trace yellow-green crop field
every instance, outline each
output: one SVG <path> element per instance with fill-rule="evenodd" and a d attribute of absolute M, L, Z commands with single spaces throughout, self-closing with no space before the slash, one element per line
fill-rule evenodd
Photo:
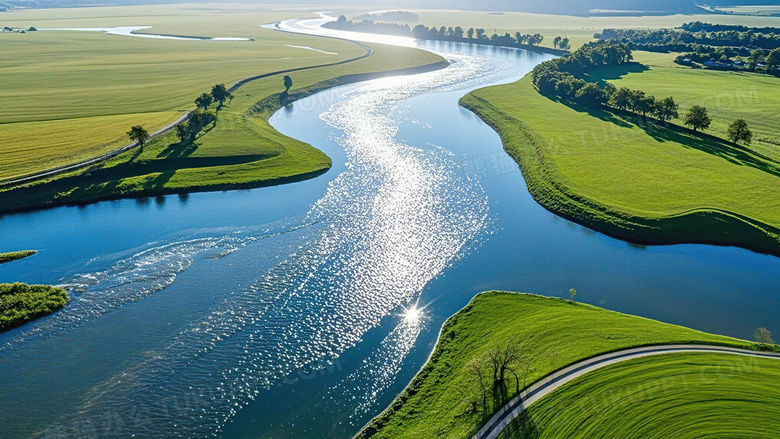
<path fill-rule="evenodd" d="M 254 41 L 166 40 L 110 35 L 99 32 L 67 31 L 45 31 L 20 33 L 0 33 L 0 163 L 0 180 L 47 169 L 102 154 L 128 143 L 125 133 L 131 125 L 143 125 L 151 132 L 174 121 L 185 112 L 194 108 L 193 99 L 218 83 L 231 84 L 243 78 L 278 70 L 331 63 L 356 57 L 364 52 L 362 48 L 349 42 L 276 32 L 260 26 L 283 19 L 312 16 L 302 11 L 247 7 L 217 12 L 207 5 L 116 7 L 14 11 L 0 15 L 0 25 L 18 28 L 99 28 L 129 26 L 153 26 L 142 32 L 210 37 L 245 37 Z"/>

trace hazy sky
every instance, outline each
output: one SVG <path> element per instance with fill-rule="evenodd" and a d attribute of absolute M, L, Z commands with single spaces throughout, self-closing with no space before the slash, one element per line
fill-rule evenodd
<path fill-rule="evenodd" d="M 695 6 L 698 0 L 375 0 L 371 1 L 359 0 L 271 0 L 267 2 L 246 0 L 231 0 L 238 3 L 269 3 L 322 4 L 340 5 L 347 4 L 374 5 L 379 9 L 454 9 L 539 12 L 578 15 L 586 14 L 592 9 L 677 13 L 694 13 L 703 11 Z M 72 6 L 92 4 L 139 4 L 195 2 L 199 0 L 0 0 L 0 5 L 15 5 L 27 7 L 39 7 Z M 707 0 L 706 3 L 712 5 L 732 5 L 743 4 L 755 5 L 780 4 L 780 0 Z M 201 0 L 205 2 L 217 2 L 214 0 Z"/>

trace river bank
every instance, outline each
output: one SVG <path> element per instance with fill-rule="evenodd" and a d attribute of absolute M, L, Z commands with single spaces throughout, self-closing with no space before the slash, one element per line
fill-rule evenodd
<path fill-rule="evenodd" d="M 361 438 L 406 438 L 423 437 L 456 438 L 470 437 L 483 430 L 482 426 L 510 400 L 524 389 L 551 376 L 556 372 L 568 370 L 569 365 L 606 354 L 646 346 L 679 345 L 719 346 L 746 349 L 745 353 L 759 352 L 756 344 L 736 339 L 709 334 L 634 316 L 622 314 L 566 300 L 535 295 L 503 292 L 488 292 L 477 295 L 467 306 L 447 320 L 442 327 L 436 346 L 425 364 L 409 385 L 384 412 L 371 421 L 356 437 Z M 488 356 L 493 352 L 509 349 L 514 345 L 518 348 L 517 358 L 510 363 L 517 377 L 507 372 L 507 385 L 503 396 L 483 400 L 477 374 L 482 374 L 488 393 L 491 382 Z"/>
<path fill-rule="evenodd" d="M 256 188 L 301 181 L 321 175 L 331 167 L 330 159 L 316 148 L 278 134 L 268 125 L 268 119 L 280 108 L 324 90 L 386 76 L 418 74 L 446 67 L 448 62 L 435 55 L 414 49 L 379 46 L 379 53 L 364 44 L 356 43 L 367 49 L 365 54 L 354 59 L 325 65 L 283 70 L 244 79 L 230 88 L 233 93 L 263 79 L 263 86 L 250 87 L 221 111 L 218 121 L 199 138 L 194 148 L 179 144 L 172 132 L 174 125 L 169 126 L 139 152 L 134 143 L 102 159 L 102 163 L 86 162 L 91 168 L 60 177 L 13 188 L 0 192 L 1 212 L 27 211 L 66 205 L 82 205 L 100 201 L 210 191 Z M 273 85 L 270 80 L 295 73 L 306 76 L 293 75 L 298 83 L 303 82 L 303 86 L 292 90 L 283 101 L 280 93 L 266 94 L 281 87 Z M 239 138 L 235 131 L 244 132 L 248 129 L 248 135 Z M 188 172 L 195 175 L 184 177 L 177 175 Z M 387 66 L 399 66 L 402 68 L 386 70 Z M 405 61 L 397 61 L 400 54 Z M 256 95 L 265 96 L 258 100 Z M 62 171 L 70 171 L 72 166 Z"/>
<path fill-rule="evenodd" d="M 686 185 L 692 194 L 700 193 L 701 185 L 715 181 L 711 179 L 695 180 L 702 162 L 715 160 L 715 170 L 724 165 L 707 152 L 699 154 L 671 139 L 653 140 L 661 135 L 637 126 L 629 121 L 615 121 L 604 113 L 598 118 L 542 96 L 533 87 L 529 76 L 515 84 L 476 91 L 464 97 L 459 103 L 475 113 L 499 133 L 506 151 L 519 165 L 530 193 L 546 209 L 560 216 L 616 238 L 642 245 L 663 245 L 689 243 L 739 247 L 780 257 L 780 228 L 741 213 L 732 211 L 724 206 L 742 204 L 739 200 L 715 200 L 721 207 L 706 207 L 697 196 L 681 197 L 682 188 L 674 189 L 675 185 Z M 606 179 L 622 178 L 612 181 L 625 189 L 633 187 L 644 188 L 645 195 L 632 201 L 604 202 L 599 198 L 616 197 L 604 189 L 612 186 L 604 181 L 601 187 L 583 183 L 581 176 L 600 174 Z M 734 181 L 731 174 L 749 169 L 725 165 L 729 169 L 722 184 Z M 529 109 L 510 107 L 518 98 L 530 103 Z M 651 171 L 649 164 L 662 157 L 665 161 L 663 165 L 657 164 L 652 175 L 642 173 Z M 772 175 L 749 171 L 748 176 L 772 180 Z M 661 156 L 651 145 L 663 145 L 670 154 Z M 649 199 L 658 204 L 669 198 L 671 206 L 656 207 Z M 638 163 L 636 171 L 632 172 L 625 159 Z M 572 155 L 583 158 L 579 165 L 570 163 Z M 566 129 L 558 123 L 567 119 Z M 697 173 L 685 175 L 688 170 Z"/>

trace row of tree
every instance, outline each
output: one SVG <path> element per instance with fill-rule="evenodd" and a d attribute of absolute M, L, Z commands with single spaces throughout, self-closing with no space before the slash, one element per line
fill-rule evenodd
<path fill-rule="evenodd" d="M 524 34 L 518 31 L 513 35 L 509 33 L 488 35 L 483 28 L 471 28 L 467 30 L 459 26 L 453 27 L 428 27 L 424 25 L 418 25 L 411 29 L 407 24 L 380 23 L 369 20 L 354 22 L 342 15 L 335 21 L 324 24 L 323 27 L 338 30 L 384 34 L 411 37 L 419 39 L 461 42 L 477 42 L 484 44 L 513 47 L 522 46 L 537 46 L 543 42 L 544 36 L 538 33 L 534 34 Z M 565 50 L 570 48 L 570 40 L 566 37 L 557 36 L 553 42 L 553 46 L 558 49 Z"/>
<path fill-rule="evenodd" d="M 726 46 L 769 49 L 780 47 L 780 33 L 761 33 L 752 28 L 742 32 L 736 30 L 714 31 L 698 31 L 694 32 L 685 30 L 685 24 L 682 28 L 673 29 L 669 28 L 657 29 L 605 29 L 600 33 L 595 33 L 594 38 L 605 40 L 612 40 L 635 44 L 643 47 L 685 45 L 693 45 Z"/>
<path fill-rule="evenodd" d="M 662 122 L 666 122 L 680 117 L 679 106 L 672 96 L 660 99 L 648 95 L 643 91 L 630 89 L 625 87 L 618 89 L 612 84 L 608 84 L 602 89 L 597 82 L 588 82 L 573 75 L 584 73 L 587 69 L 601 66 L 622 64 L 630 61 L 633 57 L 630 50 L 626 48 L 624 43 L 614 43 L 610 41 L 600 41 L 587 44 L 572 54 L 558 59 L 547 61 L 537 66 L 532 73 L 533 82 L 541 93 L 548 95 L 554 95 L 564 100 L 577 102 L 584 105 L 594 107 L 607 106 L 623 111 L 630 111 L 645 118 L 652 117 Z M 695 131 L 704 130 L 710 127 L 712 121 L 706 108 L 701 106 L 692 106 L 683 117 L 684 124 L 691 127 Z M 749 144 L 753 138 L 745 120 L 739 119 L 733 123 L 729 129 L 729 140 L 735 143 L 742 141 Z"/>
<path fill-rule="evenodd" d="M 780 34 L 780 28 L 776 27 L 765 27 L 759 28 L 740 25 L 718 24 L 705 23 L 700 21 L 686 23 L 679 27 L 690 32 L 722 32 L 727 31 L 746 32 L 750 32 L 766 34 Z"/>
<path fill-rule="evenodd" d="M 745 56 L 741 51 L 727 47 L 719 47 L 714 50 L 702 50 L 683 54 L 676 57 L 675 62 L 685 65 L 697 63 L 702 64 L 710 62 L 717 62 L 719 68 L 730 68 L 736 70 L 747 70 L 753 72 L 771 74 L 780 67 L 780 47 L 769 51 L 761 49 L 755 49 Z"/>
<path fill-rule="evenodd" d="M 194 142 L 198 134 L 210 123 L 216 121 L 218 112 L 224 105 L 226 101 L 232 100 L 233 96 L 224 84 L 217 84 L 212 89 L 211 93 L 203 93 L 195 100 L 196 110 L 190 113 L 189 118 L 185 121 L 176 125 L 175 129 L 181 143 L 190 142 Z M 141 152 L 145 144 L 150 138 L 148 131 L 140 125 L 135 125 L 127 133 L 128 137 L 133 141 L 138 143 Z M 209 109 L 214 103 L 218 103 L 217 114 L 209 111 Z"/>

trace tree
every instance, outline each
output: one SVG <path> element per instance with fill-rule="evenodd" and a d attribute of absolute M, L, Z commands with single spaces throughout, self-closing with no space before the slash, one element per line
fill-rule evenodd
<path fill-rule="evenodd" d="M 593 106 L 598 104 L 604 99 L 604 95 L 602 91 L 596 83 L 588 83 L 578 90 L 575 95 L 576 99 L 586 105 Z"/>
<path fill-rule="evenodd" d="M 197 108 L 201 109 L 206 110 L 210 107 L 213 102 L 213 97 L 210 95 L 212 94 L 204 93 L 202 95 L 198 97 L 195 101 Z"/>
<path fill-rule="evenodd" d="M 654 110 L 654 114 L 656 118 L 663 122 L 669 120 L 674 119 L 679 117 L 678 109 L 679 107 L 674 101 L 673 97 L 667 97 L 656 102 L 656 105 Z"/>
<path fill-rule="evenodd" d="M 454 29 L 453 36 L 458 39 L 462 39 L 464 34 L 464 30 L 462 27 L 458 26 Z"/>
<path fill-rule="evenodd" d="M 477 39 L 480 40 L 481 40 L 487 37 L 485 35 L 485 30 L 481 28 L 477 28 L 476 31 Z"/>
<path fill-rule="evenodd" d="M 577 293 L 576 289 L 572 288 L 569 290 L 570 298 L 570 302 L 573 303 L 575 302 Z"/>
<path fill-rule="evenodd" d="M 611 83 L 607 83 L 604 88 L 603 91 L 605 101 L 609 101 L 613 95 L 617 92 L 617 89 L 615 85 Z"/>
<path fill-rule="evenodd" d="M 771 333 L 766 327 L 756 328 L 754 335 L 755 339 L 758 343 L 765 344 L 775 344 Z"/>
<path fill-rule="evenodd" d="M 631 90 L 625 87 L 622 87 L 612 94 L 609 100 L 609 105 L 615 108 L 622 110 L 626 110 L 630 104 L 632 94 Z"/>
<path fill-rule="evenodd" d="M 735 145 L 741 141 L 745 142 L 746 144 L 750 144 L 752 140 L 753 135 L 751 131 L 748 127 L 747 122 L 743 119 L 737 119 L 729 126 L 728 131 L 728 139 L 734 143 Z"/>
<path fill-rule="evenodd" d="M 556 36 L 554 40 L 553 39 L 553 44 L 554 48 L 557 48 L 559 44 L 562 40 L 563 39 L 559 36 Z"/>
<path fill-rule="evenodd" d="M 656 99 L 652 96 L 647 96 L 644 91 L 637 90 L 631 92 L 630 103 L 630 107 L 635 113 L 640 113 L 644 116 L 651 112 L 655 109 L 656 105 Z"/>
<path fill-rule="evenodd" d="M 180 140 L 180 143 L 185 143 L 191 139 L 190 129 L 189 125 L 184 123 L 179 123 L 181 124 L 176 125 L 176 133 Z"/>
<path fill-rule="evenodd" d="M 708 129 L 711 123 L 711 119 L 708 115 L 708 112 L 706 108 L 698 105 L 690 108 L 686 114 L 684 120 L 685 125 L 691 126 L 694 132 L 700 129 Z"/>
<path fill-rule="evenodd" d="M 148 132 L 141 126 L 133 126 L 127 134 L 131 140 L 137 142 L 142 151 L 145 143 L 149 140 L 150 136 Z"/>
<path fill-rule="evenodd" d="M 565 37 L 560 41 L 558 48 L 561 49 L 566 50 L 570 48 L 570 46 L 569 42 L 570 42 L 569 38 Z"/>
<path fill-rule="evenodd" d="M 764 56 L 764 51 L 760 49 L 756 49 L 751 52 L 751 53 L 748 59 L 751 70 L 755 69 L 756 65 Z"/>
<path fill-rule="evenodd" d="M 467 34 L 468 39 L 473 39 L 475 33 L 475 29 L 472 27 L 468 29 Z"/>
<path fill-rule="evenodd" d="M 220 107 L 223 106 L 225 101 L 231 97 L 231 93 L 228 90 L 224 84 L 217 84 L 212 89 L 211 95 L 214 101 L 218 102 Z"/>
<path fill-rule="evenodd" d="M 765 60 L 771 73 L 771 70 L 780 65 L 780 47 L 774 49 L 766 56 Z"/>
<path fill-rule="evenodd" d="M 538 33 L 533 35 L 533 41 L 534 41 L 533 45 L 538 45 L 542 43 L 544 39 L 543 35 L 542 35 Z"/>
<path fill-rule="evenodd" d="M 290 91 L 288 90 L 293 86 L 293 82 L 291 77 L 289 75 L 285 75 L 283 79 L 286 91 Z"/>

